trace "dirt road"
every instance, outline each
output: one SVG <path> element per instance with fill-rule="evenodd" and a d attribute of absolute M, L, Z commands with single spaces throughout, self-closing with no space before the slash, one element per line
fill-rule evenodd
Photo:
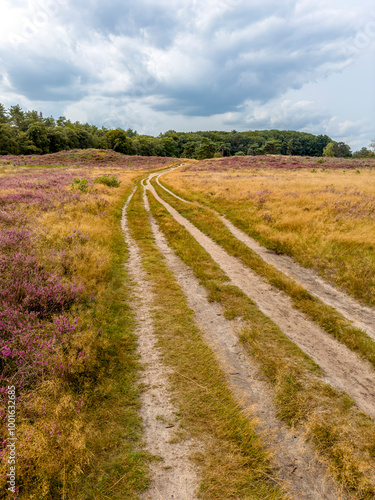
<path fill-rule="evenodd" d="M 152 455 L 161 457 L 162 461 L 153 461 L 150 465 L 150 471 L 152 475 L 152 482 L 148 491 L 141 496 L 141 500 L 152 499 L 179 499 L 194 500 L 199 486 L 198 471 L 189 459 L 192 450 L 196 449 L 202 445 L 189 439 L 177 443 L 172 440 L 179 428 L 179 422 L 176 416 L 177 410 L 171 402 L 169 386 L 167 379 L 168 369 L 162 362 L 156 344 L 156 338 L 153 332 L 153 325 L 150 311 L 153 307 L 153 297 L 151 289 L 141 265 L 141 255 L 136 243 L 130 236 L 127 224 L 127 209 L 135 189 L 123 209 L 122 227 L 129 252 L 129 259 L 126 265 L 131 278 L 133 282 L 136 295 L 133 306 L 137 313 L 138 327 L 137 333 L 139 348 L 139 352 L 144 369 L 141 381 L 145 388 L 141 398 L 142 407 L 140 412 L 144 426 L 144 437 L 147 449 Z"/>
<path fill-rule="evenodd" d="M 216 354 L 232 391 L 245 413 L 254 412 L 259 419 L 258 428 L 273 456 L 273 462 L 278 471 L 279 477 L 293 498 L 303 500 L 318 500 L 326 498 L 339 499 L 346 498 L 341 490 L 328 475 L 326 469 L 298 431 L 289 429 L 276 418 L 276 412 L 270 391 L 254 364 L 250 361 L 235 332 L 236 322 L 225 320 L 221 305 L 209 302 L 206 290 L 199 283 L 193 273 L 171 249 L 156 222 L 150 215 L 151 225 L 157 247 L 164 256 L 170 269 L 187 297 L 189 306 L 194 311 L 196 321 L 202 332 L 207 343 Z M 150 212 L 147 199 L 144 195 L 145 208 Z"/>

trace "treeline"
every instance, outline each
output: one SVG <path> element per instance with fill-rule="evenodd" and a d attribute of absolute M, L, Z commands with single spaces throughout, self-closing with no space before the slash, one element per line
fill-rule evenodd
<path fill-rule="evenodd" d="M 113 130 L 88 124 L 74 123 L 64 117 L 55 118 L 51 117 L 46 118 L 38 111 L 23 111 L 18 104 L 7 109 L 0 103 L 0 154 L 42 154 L 58 152 L 62 150 L 94 148 L 111 149 L 124 154 L 134 155 L 180 157 L 201 159 L 224 156 L 275 154 L 311 156 L 327 156 L 350 157 L 352 154 L 349 146 L 341 142 L 336 142 L 326 135 L 315 135 L 301 132 L 272 130 L 268 131 L 226 132 L 213 131 L 205 132 L 178 132 L 171 130 L 161 134 L 157 137 L 139 134 L 131 129 L 126 130 L 118 129 Z"/>

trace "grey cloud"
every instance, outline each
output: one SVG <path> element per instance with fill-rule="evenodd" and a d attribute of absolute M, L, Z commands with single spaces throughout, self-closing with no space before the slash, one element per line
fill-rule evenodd
<path fill-rule="evenodd" d="M 50 54 L 46 56 L 39 46 L 37 54 L 27 46 L 23 47 L 22 58 L 3 51 L 4 67 L 15 90 L 30 99 L 45 100 L 80 100 L 84 95 L 97 94 L 134 100 L 150 96 L 156 97 L 150 107 L 157 111 L 165 111 L 195 116 L 208 116 L 237 110 L 248 100 L 264 103 L 317 77 L 325 76 L 339 62 L 345 61 L 340 45 L 355 34 L 351 27 L 337 19 L 316 15 L 305 19 L 296 13 L 297 0 L 256 0 L 252 1 L 224 0 L 207 4 L 184 0 L 177 4 L 142 0 L 137 3 L 126 1 L 77 0 L 59 13 L 58 20 L 70 39 L 60 41 L 58 32 L 51 32 L 51 43 L 59 47 L 55 57 Z M 178 67 L 179 63 L 168 59 L 171 50 L 189 59 L 196 76 L 192 82 L 187 75 L 183 78 L 184 67 Z M 99 58 L 97 63 L 87 60 L 81 45 L 86 43 L 94 45 Z M 125 76 L 123 85 L 111 86 L 115 74 L 121 82 L 121 75 Z M 157 58 L 166 54 L 165 67 L 161 67 Z M 112 55 L 110 43 L 119 43 Z M 61 49 L 64 44 L 71 49 L 64 54 Z M 149 48 L 159 50 L 154 56 Z M 144 82 L 153 81 L 152 86 Z"/>
<path fill-rule="evenodd" d="M 20 59 L 8 65 L 8 76 L 12 84 L 22 95 L 31 100 L 46 101 L 76 101 L 83 98 L 87 91 L 82 90 L 82 86 L 81 75 L 79 69 L 70 64 L 43 57 L 35 57 L 31 60 L 26 60 Z"/>
<path fill-rule="evenodd" d="M 73 25 L 81 34 L 82 38 L 89 36 L 93 30 L 105 36 L 125 36 L 142 39 L 146 38 L 151 43 L 157 46 L 164 47 L 172 42 L 177 26 L 173 8 L 166 8 L 156 2 L 141 1 L 135 2 L 116 0 L 111 0 L 111 2 L 104 2 L 100 0 L 85 1 L 79 0 L 74 2 L 70 14 L 74 11 L 74 19 L 70 16 L 68 11 L 65 15 L 64 22 Z"/>

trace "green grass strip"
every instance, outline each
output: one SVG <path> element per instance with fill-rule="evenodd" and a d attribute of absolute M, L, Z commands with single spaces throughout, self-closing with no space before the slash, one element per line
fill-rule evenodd
<path fill-rule="evenodd" d="M 222 303 L 227 318 L 241 317 L 246 325 L 239 335 L 250 355 L 259 363 L 259 368 L 273 387 L 278 416 L 290 426 L 298 425 L 304 432 L 307 439 L 311 439 L 327 461 L 333 475 L 348 488 L 355 492 L 356 498 L 370 500 L 375 496 L 375 485 L 373 481 L 373 472 L 375 464 L 375 427 L 371 418 L 361 412 L 347 395 L 336 390 L 319 379 L 320 368 L 287 338 L 273 322 L 260 312 L 252 301 L 235 287 L 228 285 L 228 279 L 208 254 L 196 241 L 153 197 L 149 196 L 151 209 L 170 245 L 183 260 L 192 269 L 202 285 L 206 287 L 210 300 Z"/>
<path fill-rule="evenodd" d="M 182 423 L 188 431 L 203 443 L 203 449 L 196 452 L 194 456 L 201 468 L 201 478 L 200 497 L 206 499 L 230 498 L 265 499 L 285 499 L 285 495 L 275 481 L 269 459 L 251 421 L 244 415 L 231 394 L 224 376 L 212 352 L 204 342 L 200 331 L 195 324 L 193 311 L 188 308 L 185 295 L 166 266 L 164 259 L 155 246 L 149 222 L 148 215 L 143 206 L 140 188 L 136 193 L 129 207 L 128 216 L 129 226 L 131 234 L 141 249 L 143 266 L 151 283 L 155 299 L 154 325 L 164 362 L 173 368 L 170 379 Z"/>

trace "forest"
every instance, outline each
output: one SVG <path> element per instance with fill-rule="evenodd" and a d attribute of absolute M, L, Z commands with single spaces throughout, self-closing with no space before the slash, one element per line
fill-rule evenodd
<path fill-rule="evenodd" d="M 127 155 L 157 156 L 201 159 L 228 156 L 275 154 L 305 156 L 364 157 L 375 155 L 366 148 L 352 154 L 350 147 L 343 142 L 336 142 L 326 135 L 315 135 L 303 132 L 272 130 L 262 130 L 239 132 L 235 130 L 223 131 L 178 132 L 170 130 L 155 137 L 148 135 L 141 135 L 131 129 L 126 130 L 101 128 L 87 123 L 73 122 L 63 116 L 56 119 L 52 117 L 44 117 L 42 113 L 37 111 L 24 111 L 18 104 L 7 109 L 0 103 L 0 155 L 25 155 L 53 153 L 64 150 L 93 148 L 110 149 Z"/>

